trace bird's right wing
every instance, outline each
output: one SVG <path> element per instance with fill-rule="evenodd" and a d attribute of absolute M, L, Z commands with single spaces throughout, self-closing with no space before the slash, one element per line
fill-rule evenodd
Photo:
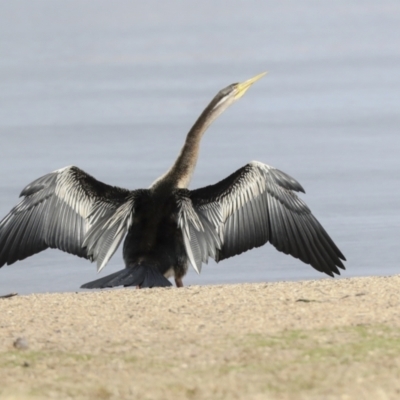
<path fill-rule="evenodd" d="M 102 183 L 78 168 L 72 166 L 55 171 L 36 180 L 27 186 L 21 193 L 22 200 L 5 217 L 0 223 L 0 266 L 22 260 L 47 248 L 57 248 L 68 253 L 92 260 L 97 260 L 99 268 L 103 267 L 112 255 L 122 239 L 121 233 L 126 234 L 128 219 L 124 219 L 125 227 L 117 226 L 110 221 L 106 227 L 106 221 L 111 220 L 118 210 L 121 216 L 121 210 L 132 206 L 131 191 Z"/>
<path fill-rule="evenodd" d="M 183 231 L 187 253 L 192 264 L 196 262 L 198 271 L 200 262 L 208 255 L 220 261 L 269 242 L 278 250 L 299 259 L 320 271 L 332 276 L 339 273 L 338 267 L 345 269 L 342 262 L 345 258 L 307 206 L 294 192 L 304 191 L 300 184 L 288 175 L 268 165 L 253 161 L 218 183 L 189 192 L 184 206 L 180 206 L 180 214 L 179 225 Z M 218 234 L 219 241 L 212 236 L 212 230 Z M 199 256 L 190 258 L 190 252 Z M 214 229 L 209 228 L 210 223 Z"/>

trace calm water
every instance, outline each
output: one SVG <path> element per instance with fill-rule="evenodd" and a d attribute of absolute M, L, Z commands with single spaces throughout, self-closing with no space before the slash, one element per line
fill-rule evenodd
<path fill-rule="evenodd" d="M 199 163 L 191 187 L 195 188 L 216 182 L 251 160 L 259 160 L 283 170 L 298 179 L 308 192 L 302 196 L 348 259 L 343 277 L 399 274 L 400 197 L 400 2 L 396 1 L 337 1 L 333 3 L 297 0 L 279 1 L 204 1 L 195 3 L 184 1 L 89 1 L 15 0 L 0 3 L 0 212 L 1 218 L 17 203 L 20 190 L 34 179 L 54 169 L 75 164 L 105 182 L 129 188 L 148 187 L 174 160 L 192 123 L 218 89 L 266 70 L 271 73 L 250 89 L 246 96 L 219 118 L 204 136 Z M 55 250 L 50 250 L 0 270 L 0 294 L 11 292 L 75 291 L 83 283 L 97 278 L 94 264 Z M 318 271 L 267 246 L 217 264 L 210 262 L 199 277 L 191 270 L 184 283 L 195 284 L 309 279 L 324 278 Z M 120 251 L 101 275 L 123 268 Z"/>

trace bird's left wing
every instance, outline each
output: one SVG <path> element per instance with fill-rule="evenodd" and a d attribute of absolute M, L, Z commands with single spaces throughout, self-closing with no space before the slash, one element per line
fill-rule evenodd
<path fill-rule="evenodd" d="M 103 267 L 112 255 L 121 240 L 122 231 L 126 232 L 130 213 L 124 214 L 125 210 L 129 208 L 133 209 L 132 200 L 134 192 L 102 183 L 82 170 L 74 166 L 70 166 L 55 171 L 33 181 L 21 193 L 22 200 L 0 222 L 0 268 L 5 264 L 11 264 L 44 250 L 48 248 L 56 248 L 69 253 L 92 260 L 97 260 L 99 270 Z M 123 230 L 117 223 L 125 223 Z"/>
<path fill-rule="evenodd" d="M 344 269 L 342 262 L 345 258 L 321 225 L 313 215 L 307 206 L 294 192 L 304 191 L 300 184 L 288 175 L 274 168 L 259 162 L 251 162 L 217 184 L 190 191 L 186 206 L 181 208 L 180 226 L 184 233 L 185 247 L 192 265 L 194 265 L 189 253 L 200 247 L 196 242 L 202 235 L 213 240 L 199 242 L 209 245 L 199 253 L 204 258 L 207 253 L 217 261 L 225 259 L 262 245 L 269 241 L 280 251 L 299 259 L 318 270 L 331 276 L 335 273 L 339 274 L 338 267 Z M 193 260 L 198 264 L 199 258 Z"/>

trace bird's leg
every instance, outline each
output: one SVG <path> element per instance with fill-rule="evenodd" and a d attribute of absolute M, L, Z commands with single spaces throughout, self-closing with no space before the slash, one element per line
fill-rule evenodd
<path fill-rule="evenodd" d="M 175 277 L 175 283 L 177 287 L 182 287 L 184 286 L 183 283 L 181 276 L 180 278 Z"/>

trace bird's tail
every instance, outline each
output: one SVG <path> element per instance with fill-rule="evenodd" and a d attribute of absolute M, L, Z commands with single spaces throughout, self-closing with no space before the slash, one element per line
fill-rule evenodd
<path fill-rule="evenodd" d="M 114 287 L 119 286 L 138 286 L 142 288 L 163 287 L 171 286 L 171 282 L 161 274 L 161 273 L 156 267 L 144 265 L 134 265 L 134 266 L 126 268 L 122 270 L 93 281 L 87 283 L 81 286 L 81 288 L 89 289 Z"/>

